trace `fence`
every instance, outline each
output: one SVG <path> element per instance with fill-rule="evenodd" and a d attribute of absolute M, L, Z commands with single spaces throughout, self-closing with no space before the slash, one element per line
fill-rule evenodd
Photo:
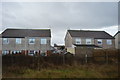
<path fill-rule="evenodd" d="M 112 50 L 108 49 L 110 50 L 106 49 L 105 50 L 103 49 L 99 50 L 94 50 L 93 54 L 93 58 L 94 62 L 108 63 L 118 63 L 118 60 L 119 50 L 115 49 Z"/>
<path fill-rule="evenodd" d="M 54 65 L 63 65 L 65 64 L 70 65 L 74 65 L 75 63 L 79 64 L 94 63 L 96 64 L 101 63 L 116 63 L 114 64 L 118 63 L 118 61 L 119 57 L 118 59 L 119 54 L 118 50 L 94 50 L 92 55 L 93 55 L 92 57 L 88 57 L 84 55 L 84 57 L 75 56 L 69 53 L 64 55 L 60 54 L 52 54 L 49 56 L 26 56 L 22 54 L 18 55 L 6 55 L 2 57 L 2 63 L 3 67 L 6 66 L 11 66 L 15 65 L 16 66 L 20 66 L 32 68 L 43 68 L 50 67 Z"/>

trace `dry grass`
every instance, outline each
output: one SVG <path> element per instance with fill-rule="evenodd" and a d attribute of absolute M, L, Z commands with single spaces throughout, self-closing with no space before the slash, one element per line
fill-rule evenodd
<path fill-rule="evenodd" d="M 4 78 L 117 78 L 118 74 L 117 76 L 118 67 L 115 65 L 106 65 L 108 64 L 100 65 L 90 64 L 87 64 L 83 65 L 76 65 L 72 66 L 68 65 L 57 66 L 44 68 L 39 70 L 37 69 L 32 69 L 20 67 L 15 67 L 13 66 L 4 68 L 5 71 L 6 69 L 6 73 L 4 70 L 3 77 Z"/>
<path fill-rule="evenodd" d="M 93 62 L 86 64 L 82 65 L 80 59 L 76 59 L 76 57 L 70 56 L 71 57 L 67 56 L 65 58 L 65 66 L 63 63 L 63 56 L 59 55 L 54 55 L 46 57 L 37 57 L 21 56 L 20 55 L 16 56 L 11 55 L 5 56 L 3 58 L 3 78 L 117 78 L 118 76 L 118 63 L 117 65 L 118 58 L 118 54 L 117 50 L 95 50 L 92 58 L 97 62 Z M 108 58 L 107 60 L 106 56 L 107 54 Z M 103 62 L 102 64 L 98 62 Z M 104 64 L 107 63 L 109 64 Z M 99 57 L 100 56 L 102 57 Z"/>

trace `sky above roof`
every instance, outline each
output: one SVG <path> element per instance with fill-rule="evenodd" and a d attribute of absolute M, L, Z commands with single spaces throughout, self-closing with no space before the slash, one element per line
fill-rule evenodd
<path fill-rule="evenodd" d="M 64 38 L 67 30 L 69 29 L 94 30 L 104 30 L 110 34 L 113 35 L 117 32 L 118 28 L 118 3 L 116 2 L 2 2 L 0 4 L 2 8 L 0 10 L 0 15 L 3 15 L 1 16 L 0 17 L 0 22 L 2 22 L 0 25 L 1 29 L 0 31 L 1 31 L 7 28 L 22 28 L 29 29 L 27 28 L 45 29 L 43 28 L 47 29 L 50 28 L 52 32 L 52 44 L 56 43 L 59 44 L 64 44 Z"/>

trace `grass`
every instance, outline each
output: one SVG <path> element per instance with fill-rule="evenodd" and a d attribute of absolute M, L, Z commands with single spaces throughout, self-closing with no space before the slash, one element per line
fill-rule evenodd
<path fill-rule="evenodd" d="M 117 70 L 118 72 L 117 68 L 118 69 L 116 65 L 114 64 L 115 65 L 107 64 L 100 65 L 98 64 L 92 64 L 78 65 L 79 64 L 71 66 L 70 65 L 66 65 L 56 66 L 54 64 L 54 67 L 49 67 L 43 68 L 39 70 L 37 69 L 33 69 L 22 67 L 13 66 L 5 67 L 3 69 L 3 78 L 117 78 L 118 75 Z"/>

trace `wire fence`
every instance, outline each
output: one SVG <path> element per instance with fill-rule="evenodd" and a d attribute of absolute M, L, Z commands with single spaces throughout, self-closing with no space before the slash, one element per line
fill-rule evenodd
<path fill-rule="evenodd" d="M 15 65 L 28 67 L 32 68 L 45 67 L 49 67 L 51 64 L 56 65 L 61 65 L 65 64 L 69 65 L 80 64 L 92 63 L 99 64 L 103 63 L 104 65 L 104 63 L 107 64 L 105 63 L 109 64 L 113 63 L 118 64 L 119 60 L 119 50 L 94 50 L 92 55 L 91 57 L 87 57 L 85 53 L 84 56 L 85 57 L 76 56 L 69 53 L 67 54 L 52 54 L 48 56 L 27 56 L 22 54 L 16 55 L 10 55 L 12 54 L 2 56 L 2 66 L 8 66 Z"/>

